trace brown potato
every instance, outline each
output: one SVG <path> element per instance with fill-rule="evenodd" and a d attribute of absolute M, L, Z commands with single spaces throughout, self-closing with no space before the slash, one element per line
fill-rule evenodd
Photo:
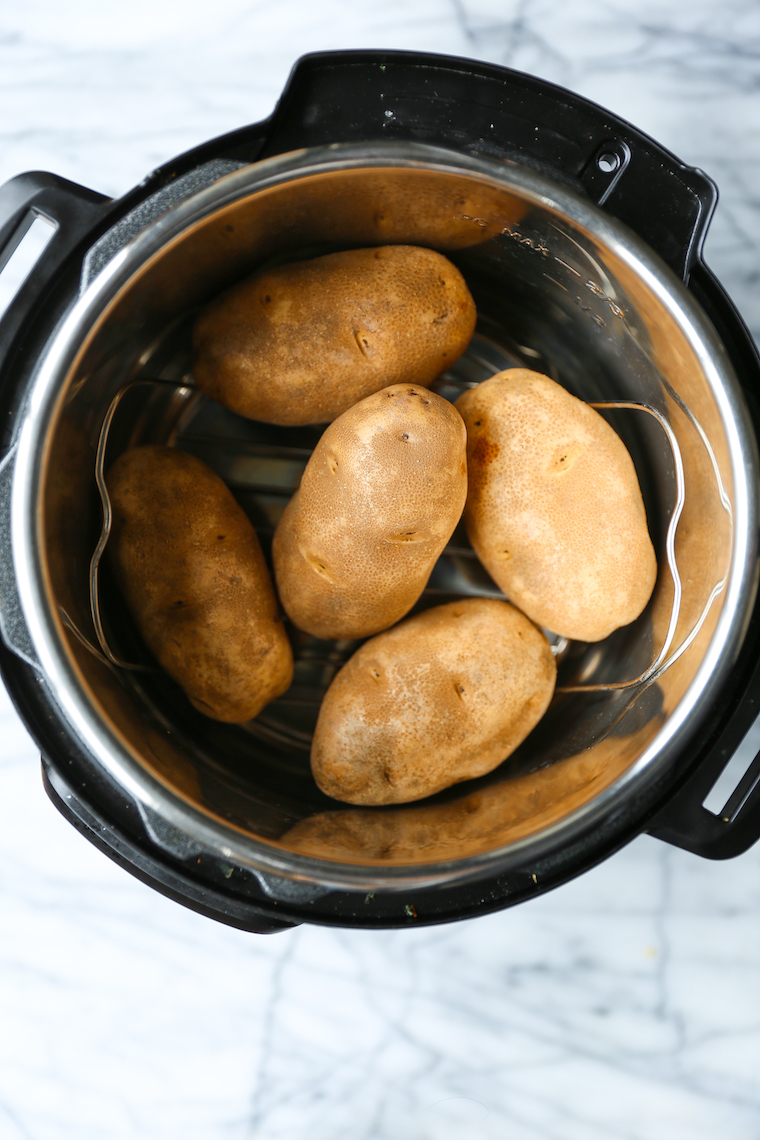
<path fill-rule="evenodd" d="M 507 602 L 475 598 L 432 608 L 371 639 L 358 650 L 336 676 L 323 699 L 311 752 L 312 771 L 320 789 L 334 798 L 354 804 L 391 804 L 418 800 L 458 782 L 493 771 L 522 742 L 546 711 L 554 690 L 557 669 L 546 637 L 522 614 Z"/>
<path fill-rule="evenodd" d="M 107 550 L 121 588 L 142 635 L 162 666 L 184 689 L 192 704 L 206 715 L 227 722 L 243 722 L 257 715 L 264 705 L 287 689 L 292 679 L 293 663 L 291 648 L 283 628 L 269 575 L 254 529 L 222 480 L 196 457 L 173 448 L 149 445 L 124 452 L 108 472 L 107 484 L 113 510 L 113 523 Z"/>
<path fill-rule="evenodd" d="M 621 439 L 598 413 L 547 377 L 525 369 L 511 369 L 493 376 L 459 398 L 456 403 L 468 428 L 468 499 L 464 517 L 470 541 L 483 564 L 506 596 L 538 624 L 568 638 L 594 643 L 637 618 L 648 602 L 657 577 L 657 566 L 635 468 Z"/>
<path fill-rule="evenodd" d="M 387 865 L 432 862 L 464 858 L 512 844 L 555 825 L 599 795 L 633 763 L 637 755 L 613 735 L 578 753 L 528 773 L 512 773 L 508 764 L 495 782 L 472 790 L 461 788 L 458 798 L 406 806 L 388 807 L 380 813 L 371 808 L 337 808 L 302 819 L 279 838 L 282 845 L 293 851 L 318 857 L 354 863 L 378 862 Z"/>
<path fill-rule="evenodd" d="M 193 376 L 200 390 L 242 416 L 282 425 L 329 422 L 366 396 L 390 384 L 404 382 L 427 386 L 465 351 L 474 330 L 476 315 L 474 304 L 460 272 L 440 253 L 412 246 L 385 246 L 336 253 L 263 271 L 226 291 L 202 312 L 195 326 Z"/>
<path fill-rule="evenodd" d="M 328 426 L 309 461 L 298 490 L 285 509 L 274 536 L 273 557 L 277 587 L 286 612 L 297 627 L 321 638 L 363 638 L 390 626 L 410 610 L 424 589 L 434 564 L 459 521 L 466 497 L 466 433 L 461 417 L 449 401 L 414 385 L 395 385 L 365 398 Z"/>

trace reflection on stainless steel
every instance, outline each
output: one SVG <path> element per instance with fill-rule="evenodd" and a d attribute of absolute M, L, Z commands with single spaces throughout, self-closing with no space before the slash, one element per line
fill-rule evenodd
<path fill-rule="evenodd" d="M 61 619 L 66 627 L 74 634 L 83 646 L 97 659 L 106 665 L 115 664 L 121 664 L 110 654 L 107 656 L 98 650 L 79 629 L 65 610 L 63 606 L 59 605 L 59 612 Z"/>
<path fill-rule="evenodd" d="M 757 463 L 735 380 L 711 328 L 683 287 L 629 232 L 585 200 L 525 168 L 403 142 L 298 152 L 239 169 L 172 208 L 137 237 L 89 284 L 42 359 L 19 444 L 14 481 L 14 548 L 21 603 L 37 655 L 72 731 L 134 798 L 160 812 L 169 824 L 235 865 L 360 890 L 405 888 L 411 883 L 461 881 L 516 864 L 576 838 L 659 778 L 688 737 L 734 660 L 754 594 Z M 645 614 L 598 645 L 556 644 L 560 692 L 544 719 L 516 753 L 493 775 L 400 816 L 400 831 L 333 806 L 316 789 L 308 768 L 309 741 L 322 693 L 357 642 L 321 642 L 290 628 L 297 666 L 291 690 L 243 727 L 204 719 L 160 670 L 113 668 L 111 661 L 139 663 L 142 649 L 101 556 L 107 529 L 92 470 L 115 454 L 141 443 L 170 443 L 196 453 L 226 480 L 253 522 L 265 548 L 322 428 L 283 429 L 239 419 L 190 388 L 192 324 L 199 306 L 254 269 L 335 249 L 391 242 L 429 245 L 445 251 L 463 272 L 478 305 L 479 325 L 471 350 L 435 386 L 448 399 L 510 365 L 543 371 L 588 404 L 619 404 L 608 415 L 636 465 L 661 573 Z M 431 577 L 421 608 L 467 593 L 500 596 L 458 527 Z M 665 423 L 676 446 L 666 445 Z"/>
<path fill-rule="evenodd" d="M 733 512 L 730 499 L 724 487 L 718 462 L 707 434 L 693 413 L 669 383 L 663 377 L 663 386 L 674 401 L 689 419 L 697 432 L 708 454 L 720 496 L 721 504 L 729 519 L 733 523 Z"/>
<path fill-rule="evenodd" d="M 483 788 L 482 781 L 468 782 L 455 800 L 421 801 L 407 805 L 376 810 L 351 807 L 343 810 L 326 810 L 298 823 L 283 839 L 296 851 L 319 857 L 351 859 L 381 866 L 411 861 L 422 850 L 433 860 L 459 859 L 478 852 L 486 842 L 496 846 L 509 845 L 556 823 L 574 805 L 582 804 L 591 786 L 599 789 L 624 771 L 638 742 L 608 741 L 594 751 L 557 760 L 550 768 L 503 777 Z"/>

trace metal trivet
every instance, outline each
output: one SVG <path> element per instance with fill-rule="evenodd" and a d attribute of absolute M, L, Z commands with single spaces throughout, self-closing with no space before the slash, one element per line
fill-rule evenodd
<path fill-rule="evenodd" d="M 676 499 L 666 533 L 665 556 L 673 584 L 673 600 L 665 640 L 651 664 L 635 678 L 627 681 L 558 686 L 556 692 L 596 692 L 631 689 L 653 682 L 681 656 L 697 636 L 712 603 L 725 586 L 726 576 L 715 585 L 694 628 L 669 657 L 681 610 L 682 586 L 675 555 L 675 536 L 685 501 L 685 485 L 682 456 L 675 434 L 663 414 L 648 404 L 631 401 L 589 402 L 592 408 L 642 411 L 656 419 L 665 434 L 672 453 L 676 486 Z M 91 616 L 99 649 L 77 628 L 67 613 L 61 610 L 64 623 L 99 660 L 119 669 L 158 673 L 156 666 L 124 661 L 113 652 L 106 637 L 101 616 L 98 571 L 112 526 L 112 509 L 105 482 L 104 465 L 109 436 L 117 408 L 128 391 L 139 385 L 163 385 L 186 391 L 193 405 L 202 398 L 187 376 L 180 380 L 142 379 L 130 382 L 116 393 L 105 414 L 96 449 L 95 478 L 103 509 L 103 525 L 90 565 L 89 586 Z M 239 485 L 228 471 L 226 481 L 234 491 L 289 498 L 297 488 L 311 451 L 307 448 L 230 439 L 222 436 L 188 435 L 181 441 L 208 460 L 222 456 L 228 468 L 244 457 L 259 461 L 266 470 L 279 463 L 287 472 L 286 483 L 247 480 Z M 329 647 L 317 639 L 309 639 L 317 645 L 302 644 L 297 661 L 320 675 L 318 689 L 323 692 L 333 677 L 361 642 L 357 641 L 336 641 Z M 438 561 L 422 597 L 457 595 L 452 575 L 447 573 L 447 564 L 472 560 L 482 570 L 471 546 L 449 544 Z M 288 692 L 275 700 L 272 705 L 318 706 L 322 699 L 310 685 L 307 691 L 295 683 Z M 483 571 L 480 582 L 458 595 L 507 599 Z M 475 387 L 479 380 L 455 377 L 449 372 L 431 387 L 443 394 L 448 390 Z M 256 728 L 280 740 L 285 736 L 279 723 L 266 717 L 266 710 L 256 718 Z M 545 630 L 555 656 L 564 657 L 570 641 Z M 491 374 L 495 362 L 471 351 L 468 355 L 470 365 Z M 730 502 L 722 485 L 714 456 L 707 444 L 724 508 L 731 518 Z M 307 746 L 310 734 L 290 726 L 288 733 Z M 274 528 L 256 526 L 259 537 L 270 537 Z M 704 441 L 704 433 L 688 409 L 684 409 Z M 177 434 L 176 428 L 168 441 L 171 446 Z M 186 422 L 189 405 L 181 418 Z"/>

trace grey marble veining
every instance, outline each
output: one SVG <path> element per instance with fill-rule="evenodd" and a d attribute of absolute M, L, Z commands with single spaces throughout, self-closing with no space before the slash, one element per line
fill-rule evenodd
<path fill-rule="evenodd" d="M 0 704 L 0 1140 L 433 1140 L 754 1140 L 760 1136 L 760 848 L 728 863 L 709 863 L 643 837 L 582 878 L 530 903 L 493 916 L 446 927 L 371 934 L 310 928 L 262 939 L 213 924 L 149 891 L 95 851 L 59 817 L 42 793 L 35 747 L 3 693 Z M 120 195 L 152 168 L 191 145 L 269 114 L 296 56 L 311 49 L 385 47 L 438 51 L 491 60 L 559 82 L 620 114 L 717 180 L 722 197 L 707 243 L 707 259 L 760 337 L 760 8 L 755 1 L 622 0 L 613 6 L 554 0 L 338 0 L 220 1 L 136 0 L 130 4 L 0 0 L 0 182 L 26 169 L 47 169 L 109 194 Z"/>

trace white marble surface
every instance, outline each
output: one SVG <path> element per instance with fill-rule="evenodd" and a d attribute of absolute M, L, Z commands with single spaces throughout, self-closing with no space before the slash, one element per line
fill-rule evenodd
<path fill-rule="evenodd" d="M 730 863 L 711 864 L 644 837 L 586 876 L 529 904 L 486 918 L 441 928 L 369 933 L 304 928 L 269 938 L 246 935 L 199 918 L 151 892 L 102 857 L 61 820 L 42 793 L 35 749 L 4 694 L 0 698 L 0 1139 L 5 1140 L 302 1140 L 716 1140 L 756 1140 L 760 1135 L 760 848 Z M 122 193 L 160 162 L 196 143 L 268 114 L 295 58 L 308 49 L 390 47 L 440 51 L 497 61 L 554 80 L 610 107 L 716 178 L 723 196 L 707 245 L 708 259 L 760 336 L 760 10 L 756 0 L 621 0 L 608 7 L 588 0 L 334 0 L 255 3 L 250 0 L 135 0 L 127 5 L 101 0 L 0 0 L 0 182 L 25 169 L 48 169 L 113 195 Z"/>

